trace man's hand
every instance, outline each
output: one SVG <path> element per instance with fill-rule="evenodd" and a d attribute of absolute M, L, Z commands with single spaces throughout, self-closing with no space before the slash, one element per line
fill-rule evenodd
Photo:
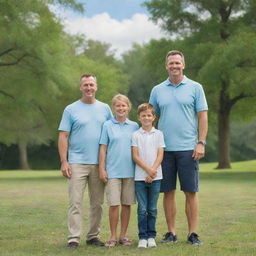
<path fill-rule="evenodd" d="M 71 168 L 68 162 L 67 161 L 63 161 L 61 164 L 61 169 L 62 175 L 66 177 L 66 178 L 70 178 L 71 176 L 71 172 L 72 174 Z"/>
<path fill-rule="evenodd" d="M 196 148 L 194 149 L 193 154 L 192 156 L 194 160 L 199 160 L 204 157 L 205 153 L 205 146 L 201 144 L 197 144 Z"/>
<path fill-rule="evenodd" d="M 108 180 L 108 176 L 106 171 L 104 170 L 105 171 L 101 171 L 100 170 L 99 175 L 100 180 L 104 182 L 105 184 Z"/>

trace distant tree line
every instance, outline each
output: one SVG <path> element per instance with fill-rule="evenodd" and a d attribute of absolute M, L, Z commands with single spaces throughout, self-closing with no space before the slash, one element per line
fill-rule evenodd
<path fill-rule="evenodd" d="M 256 93 L 254 86 L 256 82 L 255 72 L 256 60 L 256 1 L 229 0 L 211 1 L 197 0 L 189 1 L 185 0 L 173 1 L 158 0 L 146 1 L 145 4 L 155 22 L 161 21 L 162 26 L 173 39 L 152 40 L 144 45 L 135 45 L 118 60 L 114 56 L 111 45 L 88 39 L 83 36 L 71 36 L 64 32 L 63 27 L 58 19 L 50 9 L 49 4 L 59 5 L 84 13 L 82 5 L 73 0 L 45 1 L 26 0 L 22 1 L 8 0 L 0 0 L 0 111 L 0 169 L 58 169 L 58 156 L 56 148 L 57 128 L 64 107 L 81 96 L 78 88 L 80 74 L 87 72 L 96 73 L 99 85 L 97 98 L 108 103 L 114 94 L 120 92 L 128 95 L 134 105 L 130 117 L 136 121 L 136 108 L 140 103 L 148 101 L 149 95 L 153 86 L 167 78 L 167 73 L 164 66 L 166 52 L 172 49 L 180 50 L 185 53 L 186 65 L 185 74 L 191 78 L 200 82 L 204 87 L 209 105 L 209 135 L 208 135 L 205 161 L 218 161 L 218 168 L 230 168 L 230 162 L 252 159 L 256 157 L 256 105 L 254 104 Z"/>

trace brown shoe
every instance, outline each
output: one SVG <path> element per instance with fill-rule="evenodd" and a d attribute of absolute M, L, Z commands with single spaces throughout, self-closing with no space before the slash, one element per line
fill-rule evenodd
<path fill-rule="evenodd" d="M 104 246 L 105 244 L 97 238 L 92 238 L 94 239 L 88 240 L 87 239 L 86 244 L 89 245 L 100 246 Z"/>
<path fill-rule="evenodd" d="M 79 243 L 75 242 L 70 242 L 67 244 L 67 248 L 77 248 L 79 245 Z"/>

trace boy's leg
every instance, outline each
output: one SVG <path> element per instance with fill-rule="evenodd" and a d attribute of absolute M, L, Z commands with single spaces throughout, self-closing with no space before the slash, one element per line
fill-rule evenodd
<path fill-rule="evenodd" d="M 147 221 L 147 232 L 148 238 L 155 238 L 156 236 L 156 227 L 157 209 L 157 203 L 159 196 L 161 180 L 156 180 L 149 184 L 148 193 L 148 197 L 147 214 L 148 212 Z"/>
<path fill-rule="evenodd" d="M 135 181 L 135 187 L 136 197 L 138 202 L 137 215 L 138 221 L 139 239 L 148 239 L 147 234 L 147 203 L 148 205 L 147 198 L 147 183 L 146 183 L 143 181 Z"/>

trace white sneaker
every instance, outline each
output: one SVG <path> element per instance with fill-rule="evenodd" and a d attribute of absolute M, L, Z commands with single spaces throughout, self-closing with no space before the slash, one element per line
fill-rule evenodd
<path fill-rule="evenodd" d="M 140 239 L 138 244 L 138 248 L 147 248 L 148 242 L 146 239 Z"/>
<path fill-rule="evenodd" d="M 157 246 L 154 238 L 149 238 L 147 242 L 148 243 L 148 247 L 156 247 Z"/>

